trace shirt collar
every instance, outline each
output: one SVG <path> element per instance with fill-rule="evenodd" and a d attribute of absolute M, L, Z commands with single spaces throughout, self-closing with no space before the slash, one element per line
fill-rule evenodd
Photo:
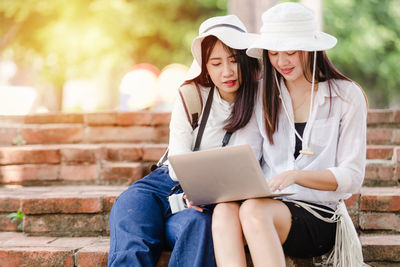
<path fill-rule="evenodd" d="M 227 101 L 223 99 L 222 98 L 219 93 L 218 89 L 215 86 L 214 94 L 214 98 L 217 103 L 224 109 L 229 109 L 230 111 L 233 107 L 234 103 L 231 104 Z"/>

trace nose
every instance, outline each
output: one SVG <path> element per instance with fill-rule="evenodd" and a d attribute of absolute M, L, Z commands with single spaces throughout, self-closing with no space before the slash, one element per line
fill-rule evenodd
<path fill-rule="evenodd" d="M 234 72 L 234 64 L 229 63 L 231 62 L 227 62 L 222 65 L 224 65 L 223 68 L 223 75 L 224 77 L 228 77 L 232 75 Z"/>
<path fill-rule="evenodd" d="M 286 54 L 284 53 L 278 52 L 278 61 L 277 59 L 278 66 L 280 66 L 281 67 L 286 65 L 288 61 L 287 58 Z"/>

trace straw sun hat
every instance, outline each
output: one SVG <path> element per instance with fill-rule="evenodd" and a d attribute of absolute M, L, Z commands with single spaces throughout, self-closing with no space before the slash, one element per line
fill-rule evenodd
<path fill-rule="evenodd" d="M 212 35 L 216 37 L 223 43 L 229 47 L 236 49 L 247 49 L 256 39 L 257 35 L 255 34 L 248 33 L 246 28 L 236 15 L 228 15 L 224 16 L 218 16 L 210 18 L 203 22 L 200 26 L 199 31 L 199 35 L 193 40 L 191 49 L 194 59 L 192 64 L 184 80 L 189 80 L 194 78 L 198 76 L 201 72 L 201 64 L 202 60 L 201 55 L 201 44 L 204 38 L 208 36 Z"/>
<path fill-rule="evenodd" d="M 303 50 L 301 51 L 320 51 L 329 49 L 335 46 L 337 42 L 336 38 L 324 32 L 318 31 L 316 19 L 313 11 L 300 4 L 292 2 L 287 2 L 277 5 L 264 12 L 262 16 L 263 25 L 256 41 L 252 43 L 247 52 L 249 56 L 257 58 L 262 58 L 262 54 L 263 50 L 282 51 Z"/>

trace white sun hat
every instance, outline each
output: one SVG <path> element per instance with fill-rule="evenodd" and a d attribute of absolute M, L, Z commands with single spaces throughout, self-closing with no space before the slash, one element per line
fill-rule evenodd
<path fill-rule="evenodd" d="M 195 79 L 201 72 L 201 64 L 202 60 L 201 56 L 201 44 L 204 38 L 211 35 L 215 36 L 223 43 L 229 47 L 235 49 L 247 49 L 255 41 L 257 36 L 256 34 L 248 33 L 246 27 L 238 17 L 234 15 L 227 15 L 223 16 L 217 16 L 208 19 L 201 24 L 199 30 L 199 35 L 193 40 L 191 50 L 194 59 L 192 64 L 186 75 L 186 80 Z"/>
<path fill-rule="evenodd" d="M 263 25 L 256 41 L 247 49 L 247 54 L 252 57 L 258 58 L 262 58 L 262 54 L 263 50 L 282 51 L 303 50 L 301 51 L 320 51 L 330 49 L 336 45 L 337 39 L 333 36 L 318 30 L 317 23 L 314 12 L 301 4 L 292 2 L 287 2 L 276 5 L 263 13 L 262 18 Z"/>

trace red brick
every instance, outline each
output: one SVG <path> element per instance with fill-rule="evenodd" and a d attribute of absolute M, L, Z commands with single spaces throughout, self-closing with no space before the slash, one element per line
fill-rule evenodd
<path fill-rule="evenodd" d="M 400 123 L 400 109 L 396 110 L 394 112 L 394 122 L 396 123 Z"/>
<path fill-rule="evenodd" d="M 81 142 L 83 138 L 83 127 L 80 125 L 44 125 L 27 127 L 25 127 L 20 130 L 20 133 L 24 140 L 26 140 L 27 144 L 39 144 L 62 143 L 74 143 Z"/>
<path fill-rule="evenodd" d="M 58 266 L 69 267 L 74 265 L 73 251 L 69 251 L 64 248 L 32 247 L 18 247 L 16 248 L 4 248 L 0 250 L 0 266 L 4 267 L 27 266 L 43 267 L 52 266 Z"/>
<path fill-rule="evenodd" d="M 86 130 L 86 136 L 85 140 L 90 143 L 111 142 L 149 142 L 154 140 L 155 130 L 153 127 L 140 126 L 122 127 L 100 126 L 98 127 L 88 127 Z"/>
<path fill-rule="evenodd" d="M 102 172 L 101 176 L 103 180 L 121 180 L 135 181 L 141 178 L 142 176 L 142 168 L 140 163 L 112 163 L 108 164 L 104 164 L 102 167 Z"/>
<path fill-rule="evenodd" d="M 143 161 L 158 161 L 162 156 L 165 152 L 168 146 L 169 145 L 161 144 L 159 145 L 153 145 L 145 146 L 143 149 Z"/>
<path fill-rule="evenodd" d="M 393 265 L 386 265 L 389 266 L 397 266 L 395 262 L 400 262 L 400 235 L 368 235 L 360 236 L 360 240 L 362 244 L 364 261 L 384 261 L 393 262 Z"/>
<path fill-rule="evenodd" d="M 23 231 L 27 233 L 51 233 L 57 235 L 65 234 L 72 235 L 88 235 L 99 234 L 105 231 L 105 221 L 103 215 L 97 214 L 50 214 L 46 215 L 33 215 L 25 217 Z"/>
<path fill-rule="evenodd" d="M 370 128 L 368 129 L 367 130 L 367 142 L 370 143 L 387 143 L 391 142 L 392 138 L 392 129 L 384 128 Z"/>
<path fill-rule="evenodd" d="M 154 136 L 153 141 L 159 143 L 168 143 L 169 139 L 169 127 L 167 126 L 160 126 L 156 128 L 155 127 L 155 132 Z"/>
<path fill-rule="evenodd" d="M 102 211 L 102 200 L 98 197 L 76 197 L 68 196 L 68 192 L 60 192 L 60 195 L 66 195 L 64 196 L 56 197 L 52 196 L 46 197 L 26 198 L 22 199 L 22 212 L 26 214 L 38 214 L 61 213 L 96 213 Z"/>
<path fill-rule="evenodd" d="M 56 113 L 52 114 L 43 114 L 29 115 L 25 116 L 25 123 L 28 124 L 65 124 L 69 123 L 76 124 L 82 124 L 84 120 L 83 119 L 83 114 L 77 114 L 79 113 L 74 114 Z"/>
<path fill-rule="evenodd" d="M 400 129 L 394 129 L 393 132 L 392 143 L 395 144 L 400 144 Z"/>
<path fill-rule="evenodd" d="M 60 162 L 60 154 L 58 149 L 54 147 L 40 146 L 23 146 L 19 147 L 6 147 L 0 148 L 0 164 L 6 165 L 21 164 L 32 164 L 45 163 L 54 164 Z"/>
<path fill-rule="evenodd" d="M 76 262 L 77 266 L 107 266 L 108 257 L 109 245 L 109 241 L 108 243 L 106 239 L 105 241 L 101 243 L 99 242 L 90 246 L 85 247 L 79 250 L 76 254 Z"/>
<path fill-rule="evenodd" d="M 361 207 L 362 210 L 375 211 L 400 211 L 400 196 L 362 196 Z"/>
<path fill-rule="evenodd" d="M 0 144 L 7 145 L 12 145 L 13 143 L 13 139 L 18 136 L 18 128 L 14 127 L 2 126 L 0 128 Z"/>
<path fill-rule="evenodd" d="M 0 195 L 0 212 L 13 212 L 17 211 L 20 207 L 20 198 L 19 200 L 18 196 L 10 196 Z"/>
<path fill-rule="evenodd" d="M 171 117 L 171 113 L 167 113 L 168 112 L 164 113 L 155 113 L 153 114 L 153 118 L 152 125 L 159 126 L 161 125 L 168 126 L 170 122 Z"/>
<path fill-rule="evenodd" d="M 376 109 L 374 110 L 370 110 L 368 111 L 367 122 L 368 125 L 377 124 L 382 124 L 393 123 L 394 113 L 392 110 L 382 110 Z"/>
<path fill-rule="evenodd" d="M 366 230 L 396 230 L 400 229 L 400 214 L 388 213 L 361 213 L 360 216 L 360 225 L 361 229 Z"/>
<path fill-rule="evenodd" d="M 360 205 L 361 210 L 366 211 L 380 211 L 384 212 L 393 211 L 400 211 L 400 188 L 384 187 L 378 187 L 372 188 L 366 187 L 362 189 Z"/>
<path fill-rule="evenodd" d="M 86 125 L 117 125 L 117 114 L 115 113 L 89 113 L 84 115 L 84 120 Z"/>
<path fill-rule="evenodd" d="M 16 183 L 36 181 L 44 181 L 57 180 L 59 169 L 59 165 L 9 165 L 0 167 L 0 183 Z"/>
<path fill-rule="evenodd" d="M 400 163 L 400 147 L 395 147 L 394 151 L 396 152 L 394 152 L 395 156 L 395 161 L 397 161 L 397 163 Z"/>
<path fill-rule="evenodd" d="M 377 179 L 381 181 L 394 181 L 394 177 L 395 167 L 394 165 L 372 164 L 367 164 L 366 168 L 365 179 L 368 180 L 372 180 Z"/>
<path fill-rule="evenodd" d="M 61 153 L 62 161 L 68 163 L 68 164 L 73 163 L 94 163 L 101 160 L 105 159 L 105 155 L 106 153 L 105 149 L 97 145 L 72 145 L 70 146 L 65 146 L 60 149 Z"/>
<path fill-rule="evenodd" d="M 66 181 L 93 181 L 97 179 L 98 175 L 98 170 L 97 165 L 62 165 L 61 168 L 60 179 Z"/>
<path fill-rule="evenodd" d="M 20 224 L 21 221 L 17 221 L 13 223 L 11 222 L 11 218 L 7 218 L 7 217 L 9 213 L 5 214 L 1 214 L 0 212 L 0 231 L 16 231 L 20 230 L 16 227 Z"/>
<path fill-rule="evenodd" d="M 104 148 L 106 148 L 107 160 L 112 161 L 138 161 L 142 160 L 143 150 L 141 145 L 133 144 L 115 144 L 113 145 L 108 145 Z"/>
<path fill-rule="evenodd" d="M 367 146 L 367 159 L 392 159 L 394 150 L 394 146 L 384 146 L 374 145 L 371 145 Z"/>
<path fill-rule="evenodd" d="M 133 125 L 148 126 L 152 125 L 153 119 L 153 115 L 151 112 L 147 111 L 139 111 L 137 112 L 129 112 L 119 113 L 118 116 L 118 125 L 124 126 Z"/>
<path fill-rule="evenodd" d="M 358 207 L 358 203 L 360 198 L 360 194 L 353 194 L 351 197 L 345 200 L 345 203 L 348 210 L 353 209 L 357 209 Z"/>
<path fill-rule="evenodd" d="M 111 211 L 111 209 L 115 201 L 118 196 L 114 195 L 115 196 L 105 196 L 103 200 L 103 208 L 105 212 L 107 212 Z"/>

